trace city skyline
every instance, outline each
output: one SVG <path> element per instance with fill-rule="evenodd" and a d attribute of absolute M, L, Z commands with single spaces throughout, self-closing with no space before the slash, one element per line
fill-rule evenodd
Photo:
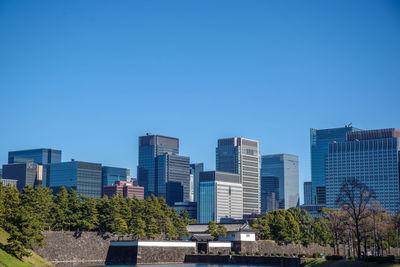
<path fill-rule="evenodd" d="M 105 165 L 127 168 L 136 176 L 138 137 L 148 132 L 178 137 L 180 141 L 180 154 L 190 156 L 192 163 L 204 162 L 205 170 L 215 170 L 215 149 L 218 138 L 243 137 L 259 141 L 261 154 L 289 153 L 299 156 L 299 185 L 311 180 L 309 128 L 325 129 L 342 127 L 350 122 L 362 129 L 378 129 L 399 127 L 397 111 L 400 79 L 400 21 L 397 16 L 400 6 L 396 1 L 353 1 L 290 3 L 255 1 L 250 3 L 237 1 L 167 2 L 77 2 L 62 2 L 2 1 L 0 21 L 0 98 L 2 106 L 0 140 L 0 164 L 7 164 L 7 151 L 46 147 L 62 149 L 64 161 L 74 158 L 81 161 L 100 162 Z"/>

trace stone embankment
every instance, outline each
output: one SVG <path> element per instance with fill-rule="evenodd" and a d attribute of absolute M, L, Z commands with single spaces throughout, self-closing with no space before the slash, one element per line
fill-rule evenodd
<path fill-rule="evenodd" d="M 186 255 L 196 256 L 197 252 L 197 247 L 184 248 L 152 247 L 127 248 L 114 248 L 110 250 L 110 242 L 119 240 L 117 237 L 107 233 L 85 232 L 78 234 L 66 231 L 59 231 L 55 232 L 45 232 L 47 246 L 41 248 L 37 247 L 34 249 L 37 253 L 53 263 L 85 263 L 89 264 L 96 263 L 101 264 L 108 262 L 118 261 L 129 253 L 133 257 L 137 257 L 137 263 L 183 263 Z M 240 251 L 242 255 L 268 255 L 272 254 L 284 256 L 286 254 L 311 254 L 316 253 L 333 254 L 333 249 L 329 247 L 324 247 L 313 244 L 307 247 L 304 247 L 298 244 L 279 245 L 272 241 L 259 241 L 255 242 L 243 242 L 235 243 L 232 248 L 220 247 L 210 248 L 210 252 L 216 254 L 219 252 L 226 256 L 232 250 L 236 252 Z M 129 237 L 123 238 L 123 240 L 129 241 Z M 240 256 L 235 255 L 238 260 Z"/>

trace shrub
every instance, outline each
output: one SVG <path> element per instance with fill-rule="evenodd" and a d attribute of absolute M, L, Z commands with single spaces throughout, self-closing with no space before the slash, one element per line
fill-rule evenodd
<path fill-rule="evenodd" d="M 317 253 L 313 253 L 312 258 L 319 258 L 319 254 Z"/>
<path fill-rule="evenodd" d="M 260 252 L 258 250 L 255 254 L 255 255 L 260 256 Z"/>
<path fill-rule="evenodd" d="M 275 256 L 275 253 L 271 253 L 270 256 Z"/>
<path fill-rule="evenodd" d="M 280 257 L 281 255 L 281 253 L 276 253 L 276 256 Z"/>
<path fill-rule="evenodd" d="M 343 256 L 339 255 L 333 255 L 331 256 L 326 256 L 326 260 L 339 260 L 343 259 Z"/>
<path fill-rule="evenodd" d="M 265 252 L 267 253 L 264 253 L 264 256 L 269 256 L 269 253 Z"/>
<path fill-rule="evenodd" d="M 286 257 L 290 256 L 286 253 L 284 253 L 284 256 Z"/>
<path fill-rule="evenodd" d="M 354 256 L 350 256 L 349 255 L 348 260 L 353 261 L 355 260 L 355 257 Z"/>
<path fill-rule="evenodd" d="M 209 254 L 212 255 L 214 254 L 213 251 L 210 251 Z"/>
<path fill-rule="evenodd" d="M 297 256 L 297 253 L 295 253 L 291 254 L 295 257 Z"/>
<path fill-rule="evenodd" d="M 234 251 L 230 251 L 229 254 L 230 255 L 234 255 L 236 253 Z"/>
<path fill-rule="evenodd" d="M 250 256 L 248 255 L 251 255 L 251 253 L 252 252 L 248 251 L 247 250 L 246 255 Z"/>
<path fill-rule="evenodd" d="M 222 255 L 224 253 L 222 251 L 218 251 L 218 255 Z"/>

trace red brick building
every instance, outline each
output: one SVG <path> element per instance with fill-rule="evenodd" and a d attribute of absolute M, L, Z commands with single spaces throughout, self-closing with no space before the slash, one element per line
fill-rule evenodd
<path fill-rule="evenodd" d="M 135 195 L 137 199 L 144 199 L 144 187 L 139 186 L 135 186 L 132 182 L 122 181 L 117 181 L 112 185 L 104 186 L 103 189 L 103 195 L 107 195 L 109 198 L 115 195 L 121 194 L 123 197 L 132 198 L 133 198 Z"/>

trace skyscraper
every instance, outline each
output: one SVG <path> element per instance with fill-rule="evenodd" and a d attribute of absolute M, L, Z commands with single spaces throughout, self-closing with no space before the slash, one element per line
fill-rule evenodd
<path fill-rule="evenodd" d="M 261 175 L 262 179 L 267 179 L 273 181 L 274 177 L 279 184 L 277 197 L 279 200 L 279 208 L 284 209 L 288 209 L 299 205 L 299 177 L 298 160 L 298 156 L 294 155 L 286 154 L 276 154 L 272 155 L 263 155 L 261 161 Z M 262 188 L 261 191 L 267 191 L 267 188 Z M 268 186 L 268 182 L 264 184 Z"/>
<path fill-rule="evenodd" d="M 334 142 L 342 142 L 346 141 L 346 134 L 349 132 L 359 131 L 360 129 L 353 127 L 347 124 L 344 128 L 321 129 L 310 129 L 310 141 L 311 163 L 312 194 L 312 200 L 313 204 L 326 204 L 325 201 L 326 198 L 323 194 L 326 185 L 325 180 L 325 166 L 326 158 L 328 154 L 328 144 Z M 319 186 L 318 192 L 320 193 L 317 200 L 317 188 Z"/>
<path fill-rule="evenodd" d="M 214 221 L 218 223 L 223 219 L 242 219 L 243 215 L 243 187 L 240 181 L 240 175 L 236 174 L 216 171 L 200 172 L 200 202 L 199 206 L 200 210 L 198 220 L 200 224 L 205 224 L 210 222 L 208 221 Z"/>
<path fill-rule="evenodd" d="M 306 182 L 304 182 L 304 205 L 311 205 L 312 203 L 312 182 L 308 181 Z"/>
<path fill-rule="evenodd" d="M 279 177 L 275 176 L 266 176 L 261 175 L 261 192 L 260 196 L 261 202 L 261 213 L 264 214 L 274 210 L 279 209 Z"/>
<path fill-rule="evenodd" d="M 165 153 L 179 154 L 179 139 L 171 137 L 156 135 L 146 134 L 146 136 L 139 136 L 139 150 L 137 178 L 139 185 L 144 187 L 145 197 L 153 194 L 157 195 L 156 163 L 156 157 Z"/>
<path fill-rule="evenodd" d="M 49 177 L 48 186 L 56 193 L 58 192 L 59 188 L 63 186 L 68 189 L 75 189 L 77 193 L 89 197 L 101 198 L 102 196 L 103 183 L 102 182 L 102 168 L 101 164 L 78 161 L 73 161 L 69 162 L 55 163 L 49 165 Z"/>
<path fill-rule="evenodd" d="M 255 213 L 260 213 L 260 188 L 259 147 L 258 141 L 242 138 L 233 138 L 218 139 L 218 146 L 216 149 L 216 167 L 217 171 L 235 173 L 239 174 L 239 180 L 243 187 L 243 214 L 247 215 Z"/>
<path fill-rule="evenodd" d="M 157 174 L 156 172 L 157 183 L 156 181 L 157 187 L 156 188 L 157 196 L 165 198 L 169 206 L 173 206 L 175 202 L 190 202 L 190 158 L 188 157 L 166 153 L 162 154 L 164 155 L 159 155 L 156 159 L 156 164 Z"/>
<path fill-rule="evenodd" d="M 380 203 L 389 213 L 394 214 L 400 212 L 400 183 L 399 167 L 400 165 L 400 130 L 391 128 L 392 129 L 371 130 L 352 132 L 347 133 L 347 140 L 342 142 L 333 142 L 329 144 L 328 151 L 326 171 L 326 180 L 327 206 L 330 208 L 337 208 L 336 200 L 341 188 L 343 182 L 350 178 L 356 179 L 360 182 L 365 184 L 375 192 L 377 199 Z"/>
<path fill-rule="evenodd" d="M 199 201 L 199 185 L 200 181 L 199 176 L 201 174 L 199 173 L 204 171 L 204 164 L 202 163 L 193 163 L 195 164 L 190 164 L 190 172 L 193 176 L 193 182 L 194 186 L 193 191 L 193 201 L 198 203 Z"/>
<path fill-rule="evenodd" d="M 10 164 L 14 163 L 33 162 L 42 165 L 61 162 L 61 150 L 41 148 L 39 149 L 32 149 L 26 150 L 12 151 L 8 152 L 8 163 Z"/>

